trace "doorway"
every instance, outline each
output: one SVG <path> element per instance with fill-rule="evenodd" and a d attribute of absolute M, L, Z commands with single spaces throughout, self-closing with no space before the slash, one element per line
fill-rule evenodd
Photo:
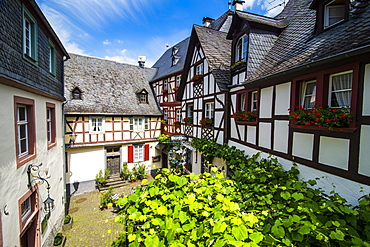
<path fill-rule="evenodd" d="M 115 146 L 111 147 L 106 147 L 106 162 L 107 168 L 110 172 L 109 177 L 112 178 L 118 178 L 120 175 L 120 146 Z"/>

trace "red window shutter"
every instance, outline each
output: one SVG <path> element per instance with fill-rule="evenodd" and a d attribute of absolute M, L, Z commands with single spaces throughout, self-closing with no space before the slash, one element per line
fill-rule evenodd
<path fill-rule="evenodd" d="M 148 161 L 149 159 L 149 144 L 145 144 L 144 147 L 144 161 Z"/>
<path fill-rule="evenodd" d="M 133 163 L 134 161 L 134 146 L 128 146 L 128 163 Z"/>

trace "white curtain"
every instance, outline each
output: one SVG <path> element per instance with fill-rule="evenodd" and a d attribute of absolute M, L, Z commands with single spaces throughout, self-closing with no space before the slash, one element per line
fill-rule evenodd
<path fill-rule="evenodd" d="M 348 73 L 346 74 L 342 74 L 333 76 L 332 79 L 332 99 L 331 106 L 334 107 L 349 107 L 351 102 L 352 79 L 352 73 Z"/>

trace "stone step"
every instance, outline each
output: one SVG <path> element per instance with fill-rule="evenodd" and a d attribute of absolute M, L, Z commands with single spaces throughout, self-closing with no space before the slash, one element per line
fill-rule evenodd
<path fill-rule="evenodd" d="M 117 179 L 110 179 L 104 186 L 98 185 L 97 188 L 100 191 L 105 191 L 109 189 L 110 187 L 117 188 L 125 186 L 128 184 L 129 184 L 129 182 L 125 180 L 121 180 L 120 178 L 115 178 Z"/>

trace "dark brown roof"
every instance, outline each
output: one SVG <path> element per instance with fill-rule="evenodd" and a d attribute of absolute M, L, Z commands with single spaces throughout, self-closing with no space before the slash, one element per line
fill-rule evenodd
<path fill-rule="evenodd" d="M 148 82 L 153 76 L 156 70 L 127 64 L 91 57 L 70 54 L 71 58 L 65 64 L 65 97 L 68 101 L 65 106 L 65 111 L 70 114 L 99 114 L 104 115 L 108 114 L 125 115 L 161 115 Z M 148 104 L 139 104 L 137 93 L 144 89 L 148 92 Z M 82 91 L 82 100 L 75 100 L 71 99 L 72 94 L 71 91 L 77 87 Z"/>

